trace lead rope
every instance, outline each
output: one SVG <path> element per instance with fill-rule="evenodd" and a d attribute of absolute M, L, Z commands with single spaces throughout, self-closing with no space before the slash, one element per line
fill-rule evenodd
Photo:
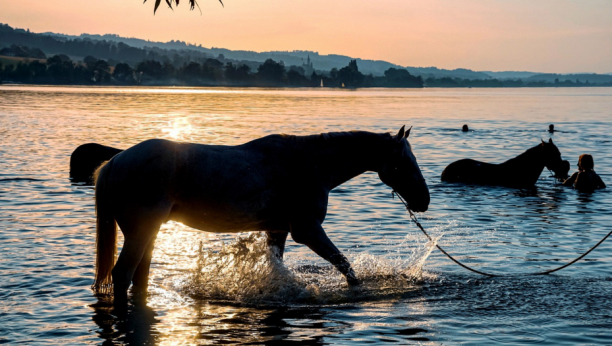
<path fill-rule="evenodd" d="M 582 255 L 570 262 L 557 268 L 540 272 L 511 274 L 496 274 L 488 273 L 474 269 L 462 263 L 454 258 L 436 243 L 436 247 L 451 260 L 460 266 L 468 270 L 478 274 L 491 277 L 512 276 L 524 276 L 545 275 L 550 274 L 570 266 L 582 259 L 604 242 L 612 234 L 611 230 L 606 236 Z M 408 203 L 396 192 L 392 190 L 392 196 L 396 195 L 404 205 L 409 213 L 411 219 L 415 224 L 425 235 L 429 240 L 433 242 L 432 237 L 427 233 L 414 214 L 409 208 Z"/>

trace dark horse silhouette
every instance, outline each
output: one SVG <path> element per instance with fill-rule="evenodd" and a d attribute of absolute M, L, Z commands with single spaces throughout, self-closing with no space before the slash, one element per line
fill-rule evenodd
<path fill-rule="evenodd" d="M 123 150 L 94 143 L 87 143 L 76 148 L 71 155 L 70 162 L 70 176 L 73 181 L 93 184 L 93 175 L 95 171 L 101 164 L 110 159 L 117 154 L 123 151 Z"/>
<path fill-rule="evenodd" d="M 330 133 L 308 136 L 271 135 L 237 146 L 206 145 L 174 142 L 158 139 L 144 141 L 116 155 L 97 171 L 96 188 L 97 235 L 96 278 L 92 288 L 99 293 L 114 293 L 115 302 L 121 304 L 127 300 L 127 290 L 132 282 L 136 291 L 145 291 L 148 284 L 148 275 L 154 243 L 161 224 L 172 219 L 197 229 L 216 232 L 267 231 L 269 245 L 276 247 L 281 258 L 287 236 L 290 232 L 293 240 L 308 247 L 337 268 L 345 277 L 350 285 L 360 284 L 346 258 L 328 238 L 322 226 L 327 210 L 329 191 L 366 171 L 378 172 L 379 178 L 403 197 L 414 211 L 426 211 L 430 201 L 429 191 L 407 139 L 409 132 L 402 127 L 397 135 L 356 132 Z M 117 224 L 124 234 L 125 242 L 115 266 Z"/>
<path fill-rule="evenodd" d="M 441 180 L 447 182 L 454 182 L 469 183 L 487 185 L 496 185 L 520 188 L 526 188 L 533 187 L 545 167 L 555 172 L 555 177 L 560 180 L 566 179 L 569 168 L 566 162 L 561 159 L 561 155 L 558 149 L 550 138 L 549 142 L 543 142 L 533 147 L 516 157 L 499 164 L 492 164 L 470 159 L 464 159 L 456 161 L 448 165 L 442 173 Z"/>

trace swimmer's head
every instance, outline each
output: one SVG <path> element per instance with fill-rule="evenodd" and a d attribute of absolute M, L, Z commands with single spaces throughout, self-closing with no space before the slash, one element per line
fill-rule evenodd
<path fill-rule="evenodd" d="M 594 161 L 592 155 L 588 154 L 583 154 L 579 156 L 579 158 L 578 165 L 581 170 L 590 170 L 594 169 Z"/>
<path fill-rule="evenodd" d="M 468 132 L 469 130 L 469 128 L 467 124 L 464 124 L 462 127 L 462 131 L 464 132 Z"/>
<path fill-rule="evenodd" d="M 550 124 L 549 127 L 549 132 L 553 132 L 555 131 L 554 128 L 554 124 Z"/>

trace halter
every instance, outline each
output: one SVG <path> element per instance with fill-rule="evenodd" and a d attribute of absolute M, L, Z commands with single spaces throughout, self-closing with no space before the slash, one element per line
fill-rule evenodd
<path fill-rule="evenodd" d="M 568 263 L 557 268 L 540 272 L 508 274 L 505 275 L 501 274 L 494 274 L 481 271 L 472 268 L 462 263 L 449 254 L 436 243 L 435 246 L 445 255 L 451 260 L 460 266 L 468 270 L 481 275 L 491 277 L 501 277 L 503 276 L 507 277 L 514 276 L 524 276 L 547 275 L 563 269 L 572 265 L 586 256 L 604 242 L 612 234 L 611 230 L 607 235 L 591 248 L 580 256 Z M 409 214 L 411 219 L 429 240 L 433 242 L 432 238 L 425 230 L 409 207 L 408 203 L 394 190 L 392 190 L 392 198 L 396 195 L 402 203 L 403 203 Z"/>

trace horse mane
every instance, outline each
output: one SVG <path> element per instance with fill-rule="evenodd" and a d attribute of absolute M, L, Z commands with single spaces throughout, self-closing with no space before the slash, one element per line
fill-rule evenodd
<path fill-rule="evenodd" d="M 311 135 L 300 136 L 281 134 L 283 138 L 295 143 L 317 145 L 317 144 L 330 145 L 351 145 L 373 141 L 386 141 L 392 138 L 391 133 L 377 133 L 365 131 L 344 131 L 342 132 L 330 132 Z"/>
<path fill-rule="evenodd" d="M 365 131 L 344 131 L 342 132 L 334 132 L 322 133 L 318 136 L 322 137 L 325 140 L 332 141 L 336 139 L 343 139 L 347 137 L 357 139 L 369 139 L 369 138 L 385 136 L 386 137 L 391 137 L 390 133 L 376 133 Z M 316 136 L 318 135 L 313 135 Z"/>
<path fill-rule="evenodd" d="M 303 135 L 275 134 L 260 138 L 244 144 L 247 145 L 261 146 L 274 148 L 277 152 L 286 151 L 294 153 L 304 151 L 313 153 L 330 150 L 344 150 L 349 149 L 363 152 L 387 146 L 387 143 L 391 143 L 392 135 L 389 133 L 378 133 L 363 131 L 348 131 L 346 132 L 331 132 L 312 135 Z"/>
<path fill-rule="evenodd" d="M 535 146 L 528 149 L 524 152 L 515 157 L 508 160 L 503 163 L 509 163 L 514 161 L 519 160 L 525 159 L 530 157 L 534 154 L 536 150 L 541 148 L 543 146 L 540 143 L 536 145 Z"/>
<path fill-rule="evenodd" d="M 538 143 L 540 144 L 535 145 L 535 146 L 528 149 L 524 152 L 521 154 L 517 156 L 517 158 L 522 156 L 525 155 L 531 154 L 538 149 L 540 149 L 541 146 L 542 148 L 542 144 Z"/>

